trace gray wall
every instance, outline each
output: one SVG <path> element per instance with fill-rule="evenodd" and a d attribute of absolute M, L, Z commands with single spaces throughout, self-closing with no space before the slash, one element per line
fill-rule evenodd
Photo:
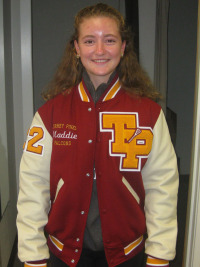
<path fill-rule="evenodd" d="M 3 214 L 2 220 L 0 222 L 0 266 L 7 266 L 12 249 L 13 245 L 16 235 L 16 205 L 17 193 L 15 159 L 14 124 L 13 109 L 13 94 L 12 71 L 12 64 L 11 31 L 11 0 L 5 1 L 0 1 L 0 8 L 3 12 L 4 24 L 4 38 L 4 46 L 5 66 L 5 97 L 6 113 L 7 135 L 7 154 L 5 166 L 0 171 L 1 175 L 3 174 L 3 170 L 8 163 L 8 177 L 6 177 L 8 180 L 8 189 L 4 188 L 4 190 L 9 192 L 9 200 Z M 3 88 L 3 84 L 1 84 L 1 91 Z M 2 182 L 1 179 L 3 177 L 0 177 L 0 183 Z M 1 62 L 1 63 L 3 67 L 3 62 Z"/>
<path fill-rule="evenodd" d="M 156 17 L 156 1 L 158 0 L 140 0 L 138 1 L 139 15 L 139 55 L 140 63 L 149 76 L 152 81 L 154 80 L 154 67 L 155 51 L 155 47 Z"/>
<path fill-rule="evenodd" d="M 196 56 L 197 30 L 197 22 L 198 0 L 177 0 L 175 1 L 170 1 L 169 27 L 169 31 L 168 76 L 168 95 L 167 104 L 173 111 L 177 113 L 177 129 L 176 152 L 180 159 L 180 170 L 181 174 L 190 174 L 190 164 L 193 121 L 193 108 L 194 98 L 195 78 Z"/>

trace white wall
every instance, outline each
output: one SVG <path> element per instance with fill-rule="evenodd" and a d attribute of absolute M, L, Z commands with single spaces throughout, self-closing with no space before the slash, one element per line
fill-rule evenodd
<path fill-rule="evenodd" d="M 190 177 L 188 209 L 187 214 L 187 222 L 185 244 L 185 250 L 183 262 L 183 267 L 200 266 L 200 255 L 199 251 L 200 245 L 200 19 L 200 2 L 199 0 L 198 15 L 198 30 L 197 47 L 196 70 L 195 96 L 194 105 L 194 124 L 193 141 L 192 148 L 191 175 Z"/>

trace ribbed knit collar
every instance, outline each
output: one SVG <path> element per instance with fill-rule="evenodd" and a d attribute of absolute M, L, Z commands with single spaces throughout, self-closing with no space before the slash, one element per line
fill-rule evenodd
<path fill-rule="evenodd" d="M 103 94 L 105 91 L 109 86 L 113 79 L 116 74 L 116 71 L 115 71 L 111 74 L 109 79 L 107 83 L 103 83 L 98 86 L 95 91 L 95 88 L 86 70 L 84 68 L 83 75 L 83 80 L 93 100 L 95 104 L 96 104 L 99 99 Z"/>

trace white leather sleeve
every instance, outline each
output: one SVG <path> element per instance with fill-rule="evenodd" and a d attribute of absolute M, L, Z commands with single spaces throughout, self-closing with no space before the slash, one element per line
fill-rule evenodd
<path fill-rule="evenodd" d="M 43 229 L 47 222 L 48 218 L 48 212 L 50 208 L 50 162 L 52 147 L 52 138 L 45 126 L 38 112 L 36 113 L 29 131 L 28 134 L 23 153 L 20 166 L 20 180 L 18 201 L 17 205 L 18 213 L 17 219 L 18 237 L 18 254 L 19 258 L 22 262 L 29 261 L 36 261 L 50 258 L 49 257 L 49 251 L 46 242 L 46 240 Z"/>
<path fill-rule="evenodd" d="M 145 198 L 145 210 L 147 229 L 148 237 L 146 241 L 145 248 L 146 254 L 159 258 L 167 260 L 171 260 L 175 257 L 175 253 L 177 233 L 177 200 L 179 177 L 178 179 L 177 161 L 176 157 L 169 133 L 165 118 L 162 110 L 153 130 L 154 137 L 151 151 L 148 159 L 142 171 L 142 174 L 146 197 Z"/>

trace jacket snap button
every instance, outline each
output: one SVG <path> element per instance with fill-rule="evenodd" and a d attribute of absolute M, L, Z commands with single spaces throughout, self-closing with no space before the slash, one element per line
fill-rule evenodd
<path fill-rule="evenodd" d="M 74 263 L 76 261 L 73 259 L 72 258 L 71 263 Z"/>
<path fill-rule="evenodd" d="M 78 242 L 81 240 L 78 238 L 75 240 Z"/>
<path fill-rule="evenodd" d="M 93 108 L 88 108 L 89 113 L 92 109 Z"/>
<path fill-rule="evenodd" d="M 91 138 L 89 141 L 88 139 L 88 143 L 92 143 L 92 142 Z"/>
<path fill-rule="evenodd" d="M 90 177 L 90 173 L 87 173 L 86 176 L 89 177 Z"/>
<path fill-rule="evenodd" d="M 78 253 L 78 249 L 75 249 L 75 253 Z"/>
<path fill-rule="evenodd" d="M 81 211 L 82 216 L 84 214 L 86 213 L 83 211 Z"/>

